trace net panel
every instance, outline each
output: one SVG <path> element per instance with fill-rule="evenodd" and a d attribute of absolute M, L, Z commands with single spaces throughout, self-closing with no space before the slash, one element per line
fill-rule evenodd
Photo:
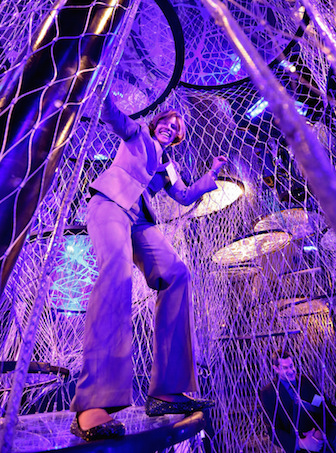
<path fill-rule="evenodd" d="M 1 32 L 0 45 L 0 72 L 3 72 L 11 66 L 17 59 L 26 46 L 27 42 L 27 38 L 31 37 L 34 32 L 52 6 L 54 2 L 49 0 L 43 2 L 37 1 L 28 2 L 20 0 L 18 1 L 11 0 L 0 5 L 0 28 Z"/>
<path fill-rule="evenodd" d="M 228 158 L 228 165 L 220 175 L 217 190 L 190 207 L 179 207 L 162 192 L 153 201 L 161 229 L 190 268 L 193 277 L 196 355 L 201 393 L 217 402 L 210 414 L 211 422 L 202 443 L 180 445 L 180 451 L 251 452 L 275 451 L 265 431 L 258 391 L 273 377 L 270 356 L 275 349 L 285 345 L 293 352 L 299 373 L 308 374 L 335 403 L 335 364 L 334 316 L 336 238 L 289 147 L 279 125 L 267 107 L 267 100 L 261 98 L 226 42 L 223 34 L 198 2 L 175 2 L 174 6 L 184 30 L 186 42 L 186 62 L 180 84 L 158 108 L 144 119 L 148 121 L 156 112 L 171 107 L 181 111 L 187 125 L 187 140 L 172 150 L 185 182 L 190 185 L 208 170 L 214 157 L 223 154 Z M 120 141 L 103 123 L 99 123 L 88 147 L 79 185 L 70 203 L 64 235 L 57 247 L 56 259 L 48 282 L 49 290 L 38 329 L 32 361 L 45 362 L 69 370 L 69 375 L 55 374 L 49 380 L 28 375 L 20 413 L 68 409 L 80 367 L 86 304 L 97 274 L 94 253 L 85 229 L 85 215 L 88 196 L 88 184 L 111 164 Z M 284 54 L 280 54 L 294 37 L 304 13 L 295 2 L 229 2 L 231 11 L 272 69 L 275 76 L 295 99 L 298 110 L 315 131 L 333 163 L 335 152 L 332 108 L 325 108 L 333 97 L 332 73 L 324 51 L 324 43 L 318 29 L 311 23 Z M 74 170 L 79 149 L 91 121 L 85 119 L 79 124 L 57 171 L 53 185 L 36 214 L 33 227 L 1 300 L 1 361 L 17 360 L 18 352 L 40 283 L 41 268 L 67 185 Z M 174 41 L 167 22 L 156 4 L 147 2 L 136 18 L 131 37 L 112 88 L 121 108 L 133 113 L 152 103 L 166 86 L 173 70 Z M 134 267 L 133 300 L 133 323 L 134 403 L 141 406 L 144 402 L 149 382 L 152 353 L 153 314 L 156 296 L 147 286 L 140 272 Z M 5 411 L 12 373 L 2 373 L 1 408 Z M 17 23 L 8 35 L 15 45 L 18 50 L 22 44 Z M 153 31 L 149 17 L 156 17 L 158 25 L 156 47 L 149 46 Z M 143 87 L 144 73 L 151 88 L 159 79 L 161 88 L 154 94 Z M 33 4 L 27 3 L 20 13 L 33 14 Z M 89 119 L 92 106 L 88 105 L 85 114 Z M 143 60 L 144 53 L 151 59 L 151 64 Z M 10 19 L 4 11 L 3 24 Z"/>

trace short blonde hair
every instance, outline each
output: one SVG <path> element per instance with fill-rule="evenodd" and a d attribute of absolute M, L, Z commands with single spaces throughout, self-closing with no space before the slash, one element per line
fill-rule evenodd
<path fill-rule="evenodd" d="M 176 117 L 178 125 L 177 135 L 171 145 L 176 145 L 180 143 L 185 139 L 186 131 L 185 124 L 181 114 L 174 110 L 168 110 L 162 112 L 158 114 L 150 121 L 149 126 L 150 134 L 153 138 L 154 132 L 159 122 L 167 118 Z"/>

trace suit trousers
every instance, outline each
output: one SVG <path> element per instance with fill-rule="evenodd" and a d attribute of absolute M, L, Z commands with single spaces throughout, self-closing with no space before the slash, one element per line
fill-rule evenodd
<path fill-rule="evenodd" d="M 132 330 L 131 315 L 132 293 L 132 269 L 133 261 L 143 273 L 150 288 L 157 290 L 154 325 L 154 346 L 149 395 L 154 395 L 197 391 L 193 353 L 191 306 L 191 286 L 190 273 L 173 248 L 154 223 L 147 222 L 141 209 L 140 216 L 126 211 L 117 204 L 101 194 L 95 194 L 89 203 L 87 221 L 88 230 L 96 255 L 99 274 L 91 294 L 87 309 L 83 349 L 83 364 L 70 410 L 78 412 L 91 408 L 129 405 L 132 401 L 132 381 L 133 377 L 132 354 Z"/>

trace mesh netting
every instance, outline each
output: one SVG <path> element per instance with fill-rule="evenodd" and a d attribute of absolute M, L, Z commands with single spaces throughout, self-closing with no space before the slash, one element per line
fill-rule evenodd
<path fill-rule="evenodd" d="M 286 346 L 294 354 L 298 372 L 308 375 L 335 404 L 335 366 L 334 313 L 336 237 L 305 177 L 305 171 L 294 157 L 278 122 L 268 108 L 268 101 L 260 96 L 221 30 L 198 1 L 174 1 L 173 6 L 185 39 L 185 64 L 181 66 L 181 37 L 176 30 L 176 20 L 165 16 L 166 2 L 141 2 L 122 56 L 113 76 L 112 88 L 119 107 L 131 115 L 146 111 L 145 122 L 160 110 L 172 107 L 181 112 L 187 125 L 187 139 L 172 150 L 186 184 L 191 184 L 208 170 L 214 157 L 224 153 L 229 162 L 217 181 L 218 189 L 190 207 L 180 207 L 164 193 L 159 193 L 153 201 L 160 227 L 192 272 L 197 365 L 201 394 L 216 401 L 202 444 L 183 443 L 180 451 L 259 452 L 275 451 L 266 433 L 258 392 L 273 376 L 270 356 L 275 349 Z M 94 94 L 89 100 L 65 150 L 49 191 L 35 213 L 29 235 L 9 279 L 0 303 L 0 360 L 6 364 L 17 361 L 33 307 L 41 286 L 48 288 L 36 335 L 31 361 L 52 366 L 42 367 L 38 374 L 31 363 L 23 391 L 20 414 L 68 409 L 81 364 L 86 304 L 97 275 L 95 257 L 86 229 L 85 218 L 89 183 L 111 164 L 120 141 L 102 122 L 96 123 L 94 108 L 100 102 Z M 336 86 L 326 43 L 317 24 L 309 20 L 300 4 L 294 1 L 249 2 L 241 0 L 228 3 L 229 9 L 271 69 L 276 78 L 293 98 L 297 109 L 317 136 L 333 166 L 335 161 L 334 99 Z M 156 294 L 148 288 L 140 272 L 134 266 L 133 283 L 133 324 L 134 404 L 143 406 L 149 384 L 152 355 L 153 316 Z M 0 14 L 0 66 L 4 76 L 51 4 L 47 1 L 2 2 Z M 89 130 L 91 135 L 87 143 L 78 185 L 66 205 L 64 234 L 53 247 L 52 269 L 41 283 L 45 259 L 70 181 L 76 171 L 78 155 Z M 14 372 L 4 367 L 1 376 L 0 404 L 2 415 L 6 410 Z M 320 11 L 333 35 L 334 3 L 314 1 L 311 5 Z M 171 90 L 171 82 L 180 66 L 179 83 Z M 170 93 L 164 100 L 160 97 L 169 87 Z"/>

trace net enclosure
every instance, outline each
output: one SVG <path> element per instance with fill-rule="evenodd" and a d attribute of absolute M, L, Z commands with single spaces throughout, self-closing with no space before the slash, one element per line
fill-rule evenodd
<path fill-rule="evenodd" d="M 221 3 L 262 60 L 245 62 L 232 43 L 235 39 L 212 16 L 206 0 L 161 0 L 131 1 L 113 5 L 111 24 L 102 34 L 114 38 L 100 42 L 101 55 L 91 57 L 88 37 L 90 21 L 104 2 L 79 0 L 54 2 L 47 0 L 11 0 L 0 3 L 0 83 L 2 92 L 0 169 L 1 187 L 1 272 L 4 280 L 0 306 L 0 416 L 5 417 L 15 383 L 14 365 L 25 361 L 18 412 L 22 414 L 68 410 L 80 368 L 87 301 L 97 275 L 96 260 L 86 228 L 86 209 L 89 196 L 88 185 L 112 163 L 120 140 L 99 117 L 101 98 L 94 89 L 98 83 L 108 85 L 118 107 L 136 120 L 148 122 L 158 112 L 172 108 L 181 113 L 187 126 L 186 140 L 172 149 L 185 183 L 190 185 L 210 169 L 213 158 L 224 154 L 229 161 L 217 180 L 217 189 L 189 207 L 180 207 L 162 191 L 152 200 L 159 226 L 192 272 L 197 370 L 201 395 L 215 400 L 203 438 L 175 446 L 175 452 L 284 452 L 266 432 L 266 415 L 260 400 L 260 391 L 274 376 L 271 357 L 275 349 L 287 349 L 292 353 L 299 376 L 308 376 L 317 386 L 318 392 L 335 403 L 335 323 L 336 239 L 334 218 L 335 114 L 336 79 L 335 6 L 331 0 L 234 0 Z M 140 271 L 134 266 L 132 319 L 133 325 L 134 405 L 142 406 L 146 398 L 152 361 L 153 313 L 157 294 L 148 288 Z M 304 128 L 316 141 L 307 144 L 313 157 L 318 143 L 329 176 L 321 179 L 321 191 L 309 176 L 320 171 L 317 164 L 312 170 L 298 155 L 283 118 L 276 115 L 271 99 L 260 90 L 250 73 L 253 65 L 260 69 L 266 67 L 280 88 L 278 102 L 289 95 L 288 118 L 301 118 L 294 130 L 299 136 Z M 52 16 L 52 44 L 42 41 L 37 49 L 36 35 Z M 72 42 L 72 72 L 62 64 L 61 42 Z M 22 172 L 18 184 L 8 187 L 8 161 Z M 66 10 L 80 20 L 81 27 L 66 27 L 62 21 Z M 70 130 L 60 113 L 77 104 Z M 46 140 L 34 148 L 35 132 L 46 125 Z M 48 94 L 52 87 L 65 95 L 50 98 L 55 108 L 48 111 Z M 29 75 L 34 65 L 48 73 L 46 78 Z M 86 79 L 81 96 L 70 94 Z M 16 151 L 26 140 L 27 145 L 19 156 Z M 37 59 L 48 48 L 48 59 Z M 33 203 L 27 215 L 23 205 Z M 22 196 L 25 186 L 30 188 L 29 195 Z M 11 124 L 18 120 L 17 134 Z"/>

